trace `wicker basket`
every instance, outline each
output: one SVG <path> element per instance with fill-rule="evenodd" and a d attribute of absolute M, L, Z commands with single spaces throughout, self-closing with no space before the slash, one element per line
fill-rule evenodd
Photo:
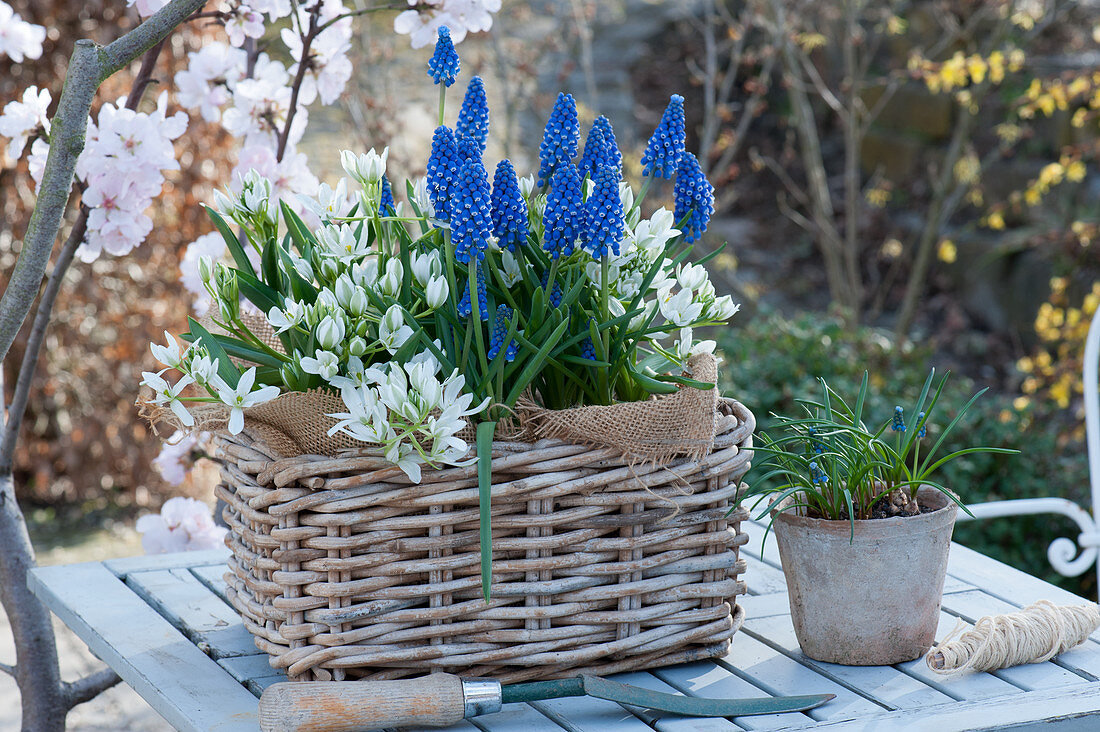
<path fill-rule="evenodd" d="M 730 511 L 751 457 L 753 415 L 737 401 L 719 400 L 714 449 L 702 460 L 680 459 L 663 466 L 630 464 L 614 451 L 547 439 L 532 443 L 498 441 L 493 444 L 493 572 L 491 600 L 481 599 L 476 466 L 425 472 L 419 486 L 378 456 L 328 458 L 309 455 L 273 461 L 248 433 L 214 438 L 223 473 L 217 493 L 228 505 L 223 514 L 230 527 L 229 599 L 273 665 L 297 680 L 405 677 L 435 670 L 514 681 L 589 673 L 605 674 L 725 655 L 744 615 L 734 598 L 745 591 L 737 548 L 748 540 L 739 527 L 745 510 Z"/>

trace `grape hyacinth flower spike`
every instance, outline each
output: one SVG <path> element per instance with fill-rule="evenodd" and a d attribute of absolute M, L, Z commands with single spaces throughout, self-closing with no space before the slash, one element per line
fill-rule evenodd
<path fill-rule="evenodd" d="M 459 139 L 466 139 L 476 141 L 480 154 L 484 154 L 488 138 L 489 126 L 489 114 L 486 95 L 482 78 L 475 75 L 469 82 L 460 111 L 455 131 Z"/>
<path fill-rule="evenodd" d="M 486 286 L 483 268 L 475 261 L 472 266 L 476 266 L 476 282 L 480 319 L 487 322 L 489 318 Z M 462 297 L 457 306 L 457 312 L 460 317 L 469 318 L 472 314 L 472 306 L 468 282 L 467 282 Z"/>
<path fill-rule="evenodd" d="M 384 173 L 381 182 L 381 194 L 379 208 L 381 215 L 396 215 L 395 203 L 390 182 L 387 176 Z"/>
<path fill-rule="evenodd" d="M 433 79 L 435 84 L 442 84 L 446 87 L 450 87 L 455 81 L 460 69 L 460 60 L 450 35 L 449 27 L 441 26 L 438 30 L 434 53 L 428 64 L 428 75 Z"/>
<path fill-rule="evenodd" d="M 581 177 L 587 175 L 594 180 L 597 170 L 601 167 L 613 167 L 621 173 L 622 157 L 617 145 L 610 121 L 604 116 L 600 116 L 595 121 L 586 139 L 584 149 L 578 168 Z"/>
<path fill-rule="evenodd" d="M 595 186 L 585 205 L 586 218 L 583 239 L 585 247 L 596 260 L 607 255 L 610 249 L 617 257 L 620 253 L 620 243 L 623 239 L 625 226 L 622 201 L 619 191 L 620 174 L 614 167 L 604 166 L 597 171 L 594 178 Z"/>
<path fill-rule="evenodd" d="M 441 125 L 437 127 L 433 136 L 432 148 L 427 168 L 427 174 L 429 197 L 439 219 L 449 220 L 451 214 L 450 199 L 451 188 L 457 179 L 460 159 L 457 143 L 454 133 L 450 128 Z"/>
<path fill-rule="evenodd" d="M 554 173 L 563 163 L 570 162 L 576 157 L 579 145 L 580 129 L 577 113 L 576 103 L 571 94 L 559 93 L 558 97 L 544 130 L 544 136 L 539 149 L 540 168 L 538 174 L 538 186 L 545 186 Z"/>
<path fill-rule="evenodd" d="M 543 246 L 553 259 L 571 255 L 584 222 L 584 207 L 582 201 L 581 181 L 575 165 L 570 161 L 557 168 L 553 175 L 544 213 L 544 239 Z"/>
<path fill-rule="evenodd" d="M 714 210 L 714 189 L 703 173 L 695 155 L 685 151 L 680 158 L 674 188 L 674 197 L 675 207 L 674 218 L 677 223 L 682 222 L 685 243 L 691 243 L 699 239 L 706 230 Z"/>
<path fill-rule="evenodd" d="M 486 172 L 480 160 L 474 158 L 463 163 L 456 182 L 451 191 L 451 209 L 452 241 L 454 245 L 455 259 L 464 264 L 469 264 L 471 258 L 482 259 L 493 229 L 490 207 L 491 203 L 491 196 Z"/>
<path fill-rule="evenodd" d="M 505 347 L 504 340 L 507 335 L 513 313 L 512 309 L 505 304 L 501 304 L 497 307 L 495 322 L 491 335 L 487 358 L 493 360 L 503 349 L 505 354 L 505 362 L 514 361 L 517 353 L 517 345 L 514 339 L 509 340 Z"/>
<path fill-rule="evenodd" d="M 685 150 L 686 130 L 683 102 L 685 98 L 674 94 L 653 134 L 650 138 L 642 158 L 643 176 L 658 176 L 668 179 L 676 171 L 681 157 Z"/>
<path fill-rule="evenodd" d="M 907 429 L 904 420 L 904 409 L 900 406 L 895 406 L 894 412 L 892 417 L 891 430 L 895 432 L 903 432 Z"/>
<path fill-rule="evenodd" d="M 526 203 L 520 191 L 515 171 L 510 161 L 506 159 L 499 161 L 495 171 L 491 196 L 493 232 L 498 239 L 500 246 L 514 252 L 517 244 L 521 246 L 526 242 L 527 236 L 528 212 Z"/>

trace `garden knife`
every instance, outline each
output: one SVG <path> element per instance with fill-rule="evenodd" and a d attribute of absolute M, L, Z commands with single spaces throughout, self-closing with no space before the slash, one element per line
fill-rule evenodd
<path fill-rule="evenodd" d="M 286 682 L 274 684 L 263 691 L 259 707 L 259 722 L 263 732 L 357 732 L 414 726 L 448 726 L 466 718 L 500 711 L 503 704 L 585 695 L 639 707 L 697 717 L 728 717 L 804 711 L 817 707 L 834 698 L 834 694 L 736 699 L 695 698 L 664 693 L 586 675 L 560 680 L 501 685 L 499 681 L 488 679 L 462 679 L 451 674 L 438 673 L 411 680 L 331 682 Z"/>

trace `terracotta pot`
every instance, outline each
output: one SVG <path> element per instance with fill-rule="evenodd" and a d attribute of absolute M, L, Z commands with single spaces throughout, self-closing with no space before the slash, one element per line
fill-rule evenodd
<path fill-rule="evenodd" d="M 958 507 L 938 490 L 923 486 L 917 494 L 920 505 L 938 507 L 935 511 L 914 516 L 856 521 L 853 540 L 850 522 L 809 518 L 788 512 L 776 513 L 773 526 L 788 587 L 792 620 L 803 653 L 813 659 L 847 665 L 886 665 L 918 659 L 931 647 L 937 629 L 950 542 Z"/>

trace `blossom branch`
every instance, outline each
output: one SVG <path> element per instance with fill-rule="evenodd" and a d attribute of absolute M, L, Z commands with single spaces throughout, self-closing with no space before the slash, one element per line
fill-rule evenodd
<path fill-rule="evenodd" d="M 68 202 L 77 160 L 84 147 L 88 118 L 95 92 L 103 81 L 153 46 L 205 4 L 205 0 L 174 0 L 136 28 L 104 48 L 84 38 L 76 42 L 51 130 L 51 143 L 36 204 L 26 231 L 18 260 L 0 302 L 0 359 L 5 358 L 29 313 L 41 284 Z"/>
<path fill-rule="evenodd" d="M 3 429 L 3 437 L 0 443 L 0 473 L 11 471 L 13 463 L 16 444 L 25 412 L 42 345 L 52 317 L 53 308 L 67 272 L 85 236 L 90 209 L 82 204 L 80 211 L 50 275 L 35 313 L 35 318 L 19 370 L 12 400 Z M 152 74 L 167 38 L 158 42 L 145 53 L 139 70 L 125 104 L 126 109 L 136 110 L 148 86 L 153 80 Z"/>
<path fill-rule="evenodd" d="M 313 41 L 320 32 L 318 22 L 320 10 L 320 3 L 310 10 L 309 28 L 301 35 L 302 41 L 302 47 L 297 71 L 293 83 L 290 103 L 284 128 L 279 136 L 276 154 L 276 161 L 282 161 L 288 144 L 292 126 L 297 110 L 300 90 L 310 63 L 309 58 L 310 51 Z"/>

